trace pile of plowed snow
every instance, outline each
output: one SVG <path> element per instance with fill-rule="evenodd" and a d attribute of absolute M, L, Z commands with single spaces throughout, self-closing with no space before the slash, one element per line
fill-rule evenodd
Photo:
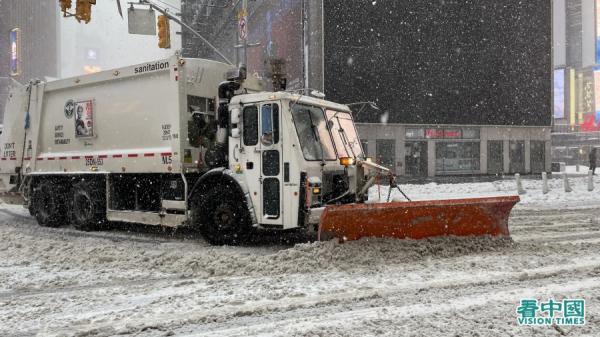
<path fill-rule="evenodd" d="M 395 264 L 418 261 L 431 257 L 445 258 L 477 252 L 510 249 L 513 245 L 513 240 L 506 238 L 480 237 L 442 237 L 423 240 L 369 239 L 342 243 L 336 240 L 299 244 L 285 249 L 266 251 L 250 247 L 212 247 L 189 241 L 176 241 L 157 243 L 124 242 L 116 243 L 106 239 L 81 237 L 74 240 L 70 237 L 51 232 L 37 233 L 33 231 L 24 234 L 13 227 L 0 227 L 0 250 L 4 256 L 25 266 L 39 265 L 42 269 L 56 273 L 68 273 L 72 266 L 102 275 L 103 270 L 122 269 L 122 278 L 135 277 L 146 273 L 150 278 L 172 274 L 183 276 L 196 276 L 267 275 L 297 273 L 309 273 L 316 270 L 345 271 L 363 267 L 374 268 Z"/>

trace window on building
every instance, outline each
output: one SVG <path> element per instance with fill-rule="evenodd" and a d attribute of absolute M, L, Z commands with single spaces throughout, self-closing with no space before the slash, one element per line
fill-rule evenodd
<path fill-rule="evenodd" d="M 395 139 L 378 139 L 376 142 L 376 150 L 377 162 L 381 165 L 395 171 Z"/>
<path fill-rule="evenodd" d="M 411 142 L 405 142 L 405 156 L 404 160 L 405 170 L 406 175 L 413 176 L 428 176 L 428 145 L 426 141 L 415 141 Z"/>
<path fill-rule="evenodd" d="M 442 174 L 457 173 L 477 173 L 480 169 L 480 142 L 438 142 L 436 145 L 436 173 Z"/>
<path fill-rule="evenodd" d="M 521 140 L 520 141 L 514 140 L 509 142 L 509 161 L 510 173 L 525 173 L 525 142 Z"/>
<path fill-rule="evenodd" d="M 504 167 L 503 142 L 502 140 L 496 140 L 492 141 L 488 141 L 487 144 L 488 145 L 487 152 L 487 174 L 496 174 L 503 173 Z"/>
<path fill-rule="evenodd" d="M 545 171 L 545 141 L 530 141 L 530 151 L 531 173 L 540 173 Z"/>

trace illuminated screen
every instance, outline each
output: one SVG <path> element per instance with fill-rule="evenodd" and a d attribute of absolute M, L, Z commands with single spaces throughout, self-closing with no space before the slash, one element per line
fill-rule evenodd
<path fill-rule="evenodd" d="M 288 89 L 297 89 L 303 87 L 302 74 L 302 14 L 301 1 L 285 0 L 263 0 L 252 13 L 252 17 L 249 23 L 249 35 L 248 40 L 254 43 L 260 43 L 260 47 L 248 48 L 248 73 L 256 73 L 267 78 L 269 77 L 269 68 L 268 63 L 272 60 L 280 60 L 285 62 L 284 70 L 288 81 L 287 85 Z"/>
<path fill-rule="evenodd" d="M 564 69 L 558 69 L 554 71 L 554 118 L 558 119 L 565 118 L 565 94 L 564 89 L 565 85 L 565 73 Z"/>
<path fill-rule="evenodd" d="M 389 114 L 388 123 L 448 124 L 527 125 L 550 126 L 552 118 L 552 1 L 542 0 L 479 0 L 475 1 L 455 0 L 436 1 L 424 0 L 399 1 L 393 0 L 364 1 L 324 0 L 324 47 L 325 89 L 328 99 L 340 102 L 376 101 L 381 110 Z M 362 122 L 381 122 L 382 112 L 366 108 L 355 117 Z"/>

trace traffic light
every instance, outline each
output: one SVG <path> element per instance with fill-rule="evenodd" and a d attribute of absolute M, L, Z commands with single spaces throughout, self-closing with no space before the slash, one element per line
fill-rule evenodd
<path fill-rule="evenodd" d="M 67 10 L 72 8 L 72 0 L 59 0 L 59 4 L 63 13 L 63 14 L 66 18 Z"/>
<path fill-rule="evenodd" d="M 170 32 L 169 19 L 164 15 L 159 15 L 157 20 L 158 32 L 159 42 L 158 44 L 159 48 L 163 48 L 167 49 L 171 47 L 170 42 Z"/>
<path fill-rule="evenodd" d="M 79 22 L 84 21 L 86 24 L 90 22 L 91 18 L 91 6 L 96 3 L 96 0 L 77 0 L 77 3 L 75 16 L 78 21 Z"/>

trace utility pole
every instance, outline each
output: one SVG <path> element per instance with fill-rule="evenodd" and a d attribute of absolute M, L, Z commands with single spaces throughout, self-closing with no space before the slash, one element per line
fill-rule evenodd
<path fill-rule="evenodd" d="M 248 29 L 247 27 L 248 23 L 248 11 L 247 13 L 248 5 L 248 0 L 243 0 L 242 3 L 242 14 L 243 12 L 246 27 L 245 28 L 245 33 L 242 38 L 242 42 L 244 47 L 244 56 L 243 61 L 244 59 L 244 65 L 247 65 L 247 51 L 248 45 L 247 41 Z"/>
<path fill-rule="evenodd" d="M 241 0 L 242 7 L 237 15 L 238 23 L 237 36 L 240 44 L 235 45 L 236 50 L 243 49 L 243 56 L 241 59 L 241 64 L 247 65 L 248 61 L 247 54 L 249 48 L 256 47 L 260 46 L 260 43 L 248 43 L 248 36 L 249 32 L 248 23 L 249 19 L 248 10 L 248 0 Z M 236 55 L 239 55 L 239 52 L 236 52 Z M 237 60 L 239 63 L 239 56 Z"/>

